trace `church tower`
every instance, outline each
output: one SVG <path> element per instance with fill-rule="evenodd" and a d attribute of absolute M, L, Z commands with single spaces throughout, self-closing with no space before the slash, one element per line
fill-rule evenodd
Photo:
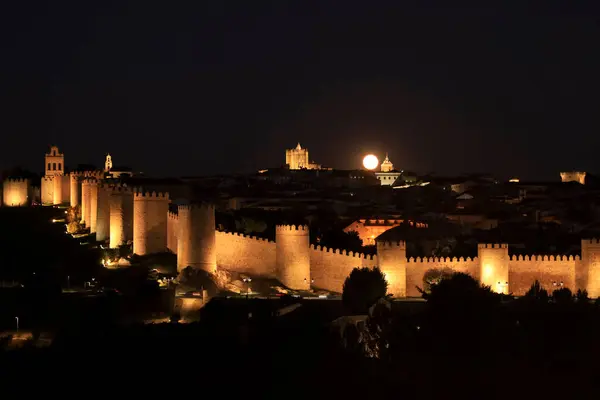
<path fill-rule="evenodd" d="M 105 164 L 105 172 L 109 172 L 112 168 L 113 166 L 112 159 L 110 154 L 107 154 Z"/>
<path fill-rule="evenodd" d="M 295 170 L 300 169 L 309 168 L 309 159 L 308 150 L 301 147 L 300 143 L 298 143 L 295 149 L 290 149 L 286 150 L 286 163 L 291 170 Z"/>
<path fill-rule="evenodd" d="M 58 175 L 63 175 L 64 171 L 64 154 L 60 153 L 57 146 L 53 146 L 50 148 L 50 152 L 45 155 L 45 176 L 48 177 Z"/>
<path fill-rule="evenodd" d="M 381 172 L 389 172 L 393 171 L 394 168 L 392 163 L 389 159 L 387 152 L 384 160 L 381 164 Z"/>

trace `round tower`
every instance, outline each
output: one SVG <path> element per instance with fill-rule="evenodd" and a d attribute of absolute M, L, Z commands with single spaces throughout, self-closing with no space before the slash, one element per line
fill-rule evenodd
<path fill-rule="evenodd" d="M 46 205 L 50 205 L 54 204 L 54 184 L 52 176 L 45 176 L 41 178 L 41 200 L 42 204 Z"/>
<path fill-rule="evenodd" d="M 133 212 L 133 199 L 131 189 L 124 187 L 113 187 L 109 193 L 109 214 L 110 226 L 109 230 L 110 238 L 109 248 L 116 248 L 127 243 L 133 236 L 132 224 Z"/>
<path fill-rule="evenodd" d="M 98 209 L 98 181 L 91 181 L 90 186 L 90 217 L 89 222 L 90 220 L 89 228 L 90 226 L 90 233 L 96 232 L 97 223 Z"/>
<path fill-rule="evenodd" d="M 62 186 L 63 182 L 62 175 L 56 174 L 58 175 L 54 175 L 53 180 L 53 204 L 55 205 L 59 205 L 63 203 L 63 190 Z"/>
<path fill-rule="evenodd" d="M 28 195 L 29 183 L 27 179 L 11 179 L 9 178 L 3 182 L 3 205 L 5 206 L 14 207 L 27 206 L 28 202 Z"/>
<path fill-rule="evenodd" d="M 215 209 L 213 205 L 209 204 L 196 204 L 192 205 L 178 205 L 178 212 L 177 268 L 180 271 L 189 266 L 212 273 L 216 272 L 216 238 Z"/>
<path fill-rule="evenodd" d="M 91 188 L 93 180 L 89 178 L 85 178 L 82 180 L 81 203 L 81 212 L 82 222 L 87 226 L 85 227 L 90 227 L 91 217 L 91 200 L 92 188 Z"/>
<path fill-rule="evenodd" d="M 80 181 L 80 175 L 75 172 L 71 172 L 70 177 L 70 204 L 72 208 L 80 204 L 80 194 L 81 190 Z"/>
<path fill-rule="evenodd" d="M 167 223 L 169 199 L 168 193 L 145 192 L 135 192 L 133 202 L 133 253 L 139 255 L 167 252 Z"/>
<path fill-rule="evenodd" d="M 278 225 L 276 228 L 276 270 L 279 281 L 288 288 L 298 290 L 309 290 L 311 281 L 310 270 L 310 251 L 309 230 L 308 226 L 302 225 L 297 226 L 293 225 Z"/>
<path fill-rule="evenodd" d="M 406 245 L 404 241 L 376 241 L 377 251 L 377 258 L 380 270 L 384 273 L 388 284 L 388 293 L 397 298 L 407 296 L 407 270 Z"/>
<path fill-rule="evenodd" d="M 98 185 L 97 204 L 96 236 L 96 241 L 105 241 L 109 239 L 110 225 L 110 210 L 109 195 L 110 197 L 109 187 L 103 184 Z"/>

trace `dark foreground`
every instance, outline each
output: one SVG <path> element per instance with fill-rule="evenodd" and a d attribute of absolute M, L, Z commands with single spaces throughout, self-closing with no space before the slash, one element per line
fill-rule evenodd
<path fill-rule="evenodd" d="M 111 324 L 82 326 L 59 333 L 50 348 L 29 348 L 4 352 L 0 361 L 3 380 L 19 387 L 19 393 L 42 392 L 46 395 L 81 390 L 99 395 L 162 393 L 173 395 L 266 398 L 299 397 L 322 398 L 449 398 L 572 398 L 581 394 L 593 395 L 594 382 L 598 378 L 600 347 L 600 312 L 593 304 L 569 302 L 562 304 L 515 303 L 489 309 L 428 309 L 417 312 L 407 304 L 394 306 L 393 320 L 387 330 L 390 349 L 384 360 L 366 359 L 350 350 L 340 350 L 338 339 L 331 333 L 329 322 L 343 312 L 340 302 L 305 301 L 299 309 L 283 317 L 272 317 L 272 311 L 279 306 L 273 302 L 256 300 L 248 302 L 236 299 L 215 301 L 207 306 L 199 323 L 119 326 Z M 252 311 L 252 319 L 247 319 L 247 312 Z"/>

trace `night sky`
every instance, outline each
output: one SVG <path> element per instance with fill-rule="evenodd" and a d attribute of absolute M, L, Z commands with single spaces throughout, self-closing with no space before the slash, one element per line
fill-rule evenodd
<path fill-rule="evenodd" d="M 599 149 L 600 31 L 598 1 L 473 1 L 478 7 L 459 7 L 460 1 L 259 1 L 75 1 L 42 2 L 14 1 L 0 9 L 0 92 L 2 148 L 1 169 L 19 165 L 40 172 L 43 168 L 43 156 L 49 144 L 57 144 L 65 151 L 67 166 L 91 162 L 101 167 L 106 151 L 112 154 L 115 165 L 128 165 L 152 175 L 200 175 L 242 172 L 284 164 L 286 150 L 299 142 L 309 148 L 313 160 L 335 168 L 359 168 L 361 155 L 371 151 L 382 157 L 387 150 L 396 168 L 443 174 L 482 172 L 539 179 L 558 178 L 558 171 L 566 169 L 600 171 Z"/>

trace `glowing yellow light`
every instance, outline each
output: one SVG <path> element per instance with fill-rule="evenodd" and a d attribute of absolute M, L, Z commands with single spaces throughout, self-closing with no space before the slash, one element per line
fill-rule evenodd
<path fill-rule="evenodd" d="M 370 155 L 366 155 L 363 159 L 363 165 L 367 170 L 371 170 L 375 169 L 379 165 L 379 161 L 377 157 L 372 154 L 368 154 Z"/>

